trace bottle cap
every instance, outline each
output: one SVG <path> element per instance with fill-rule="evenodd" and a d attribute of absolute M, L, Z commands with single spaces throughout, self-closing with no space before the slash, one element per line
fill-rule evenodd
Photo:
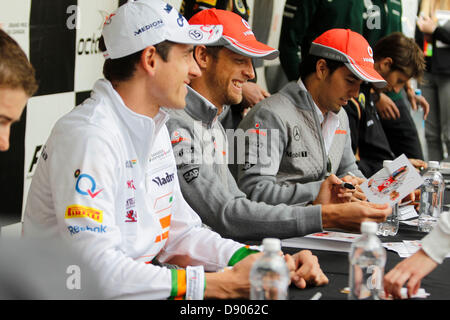
<path fill-rule="evenodd" d="M 280 239 L 274 238 L 266 238 L 264 239 L 263 240 L 263 245 L 264 251 L 277 252 L 281 250 L 281 243 Z"/>
<path fill-rule="evenodd" d="M 440 167 L 440 165 L 438 161 L 429 161 L 428 164 L 429 168 L 434 168 L 439 169 Z"/>
<path fill-rule="evenodd" d="M 361 223 L 361 233 L 367 233 L 374 234 L 377 232 L 378 226 L 376 222 L 370 221 L 365 221 Z"/>
<path fill-rule="evenodd" d="M 384 167 L 388 166 L 386 165 L 392 163 L 392 160 L 384 160 L 383 163 L 383 167 Z"/>

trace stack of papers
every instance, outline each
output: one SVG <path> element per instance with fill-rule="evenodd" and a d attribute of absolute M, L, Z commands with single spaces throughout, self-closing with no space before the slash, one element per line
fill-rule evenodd
<path fill-rule="evenodd" d="M 418 214 L 413 205 L 407 205 L 399 208 L 399 212 L 398 213 L 400 222 L 401 221 L 412 219 L 418 217 Z"/>
<path fill-rule="evenodd" d="M 306 249 L 325 250 L 331 251 L 346 252 L 350 252 L 351 244 L 362 235 L 358 234 L 338 232 L 327 231 L 323 231 L 325 232 L 316 233 L 308 235 L 304 237 L 298 237 L 286 239 L 282 240 L 282 246 Z"/>
<path fill-rule="evenodd" d="M 395 242 L 383 243 L 383 246 L 388 250 L 394 251 L 398 253 L 401 258 L 406 258 L 412 255 L 418 250 L 421 248 L 421 241 L 419 240 L 413 240 L 407 241 L 405 240 L 401 242 Z M 450 257 L 450 254 L 446 256 L 446 257 Z"/>
<path fill-rule="evenodd" d="M 426 292 L 424 288 L 419 288 L 419 289 L 415 295 L 411 296 L 411 298 L 426 298 L 431 295 L 427 292 Z M 407 299 L 408 297 L 407 292 L 407 288 L 403 287 L 400 292 L 402 299 Z M 393 298 L 390 294 L 387 298 L 385 295 L 384 289 L 381 293 L 380 298 L 384 300 L 393 300 Z M 348 294 L 350 293 L 350 288 L 348 287 L 344 288 L 339 292 L 343 293 Z"/>
<path fill-rule="evenodd" d="M 421 247 L 420 240 L 408 241 L 405 240 L 401 242 L 393 242 L 383 243 L 383 246 L 388 250 L 394 251 L 398 253 L 401 258 L 405 258 L 410 256 L 416 252 Z"/>
<path fill-rule="evenodd" d="M 424 299 L 431 295 L 427 292 L 426 292 L 424 288 L 419 288 L 419 289 L 415 295 L 411 296 L 411 298 L 420 298 Z M 404 287 L 402 288 L 400 293 L 402 297 L 402 299 L 407 299 L 408 297 L 407 292 L 407 288 Z M 393 298 L 390 294 L 387 298 L 385 295 L 384 291 L 383 290 L 382 297 L 382 298 L 388 300 L 392 300 Z"/>
<path fill-rule="evenodd" d="M 450 174 L 450 162 L 440 162 L 440 169 L 439 171 L 443 174 Z"/>
<path fill-rule="evenodd" d="M 411 226 L 418 227 L 418 219 L 412 219 L 414 220 L 400 221 L 400 223 Z"/>

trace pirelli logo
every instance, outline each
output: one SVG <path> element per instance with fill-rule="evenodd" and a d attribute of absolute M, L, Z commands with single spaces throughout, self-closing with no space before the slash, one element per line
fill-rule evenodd
<path fill-rule="evenodd" d="M 78 218 L 89 218 L 100 223 L 104 222 L 103 221 L 103 212 L 100 210 L 92 208 L 79 205 L 72 205 L 67 207 L 65 214 L 65 219 Z"/>

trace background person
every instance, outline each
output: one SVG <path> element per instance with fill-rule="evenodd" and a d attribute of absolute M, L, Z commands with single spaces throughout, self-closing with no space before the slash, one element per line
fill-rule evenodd
<path fill-rule="evenodd" d="M 419 105 L 423 109 L 424 113 L 424 119 L 426 119 L 429 111 L 429 104 L 423 96 L 416 96 L 414 90 L 411 85 L 410 81 L 406 81 L 397 92 L 392 90 L 385 90 L 379 94 L 374 102 L 379 115 L 381 124 L 386 135 L 389 146 L 396 158 L 404 153 L 408 158 L 419 159 L 424 159 L 422 148 L 416 126 L 410 114 L 410 109 L 417 110 Z M 363 34 L 372 47 L 382 38 L 396 32 L 402 32 L 402 22 L 403 6 L 401 1 L 391 0 L 369 0 L 364 2 L 366 7 Z"/>
<path fill-rule="evenodd" d="M 416 294 L 421 285 L 421 280 L 442 263 L 446 256 L 450 251 L 450 212 L 443 212 L 435 228 L 426 236 L 421 241 L 422 247 L 416 253 L 400 262 L 384 276 L 384 287 L 386 294 L 392 294 L 397 299 L 402 298 L 401 291 L 402 287 L 406 283 L 408 298 Z"/>
<path fill-rule="evenodd" d="M 450 10 L 450 4 L 448 1 L 428 0 L 423 0 L 420 4 L 420 16 L 417 22 L 416 39 L 420 47 L 424 49 L 427 66 L 423 83 L 420 87 L 423 95 L 430 103 L 430 111 L 428 117 L 425 122 L 425 135 L 428 152 L 428 160 L 440 161 L 444 159 L 444 144 L 448 153 L 450 149 L 450 49 L 450 21 L 443 18 L 438 22 L 436 15 L 437 10 Z"/>
<path fill-rule="evenodd" d="M 6 32 L 0 29 L 0 151 L 5 151 L 9 149 L 9 140 L 11 125 L 15 122 L 19 121 L 22 113 L 28 100 L 37 90 L 38 86 L 35 77 L 35 72 L 33 67 L 28 60 L 25 54 L 16 41 L 9 36 Z"/>
<path fill-rule="evenodd" d="M 411 78 L 422 79 L 425 67 L 425 62 L 422 52 L 413 39 L 407 37 L 400 32 L 396 32 L 380 39 L 374 47 L 375 70 L 387 81 L 387 86 L 380 91 L 369 83 L 362 83 L 358 99 L 352 99 L 344 108 L 348 115 L 352 141 L 352 148 L 357 160 L 358 167 L 366 177 L 370 177 L 382 168 L 384 160 L 393 160 L 397 157 L 389 143 L 387 136 L 377 112 L 375 104 L 381 92 L 386 91 L 398 93 Z M 419 159 L 410 159 L 415 167 L 426 167 L 426 163 Z"/>
<path fill-rule="evenodd" d="M 77 253 L 58 243 L 44 240 L 40 241 L 24 239 L 10 239 L 3 234 L 0 243 L 0 299 L 4 300 L 21 299 L 98 299 L 103 297 L 98 289 L 97 279 L 93 275 L 90 268 L 86 265 Z M 20 118 L 28 99 L 37 91 L 38 86 L 35 77 L 35 71 L 19 44 L 0 28 L 0 151 L 7 151 L 10 145 L 9 136 L 11 125 Z M 66 273 L 67 270 L 83 270 L 83 276 L 73 281 L 67 281 L 71 273 Z M 69 284 L 78 289 L 70 290 Z"/>

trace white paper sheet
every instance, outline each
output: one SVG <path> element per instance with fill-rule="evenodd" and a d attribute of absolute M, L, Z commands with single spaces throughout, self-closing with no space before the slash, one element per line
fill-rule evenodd
<path fill-rule="evenodd" d="M 382 169 L 360 185 L 362 189 L 370 202 L 382 204 L 389 203 L 391 206 L 403 199 L 412 192 L 424 182 L 423 178 L 418 173 L 404 154 L 402 154 L 385 168 Z"/>

